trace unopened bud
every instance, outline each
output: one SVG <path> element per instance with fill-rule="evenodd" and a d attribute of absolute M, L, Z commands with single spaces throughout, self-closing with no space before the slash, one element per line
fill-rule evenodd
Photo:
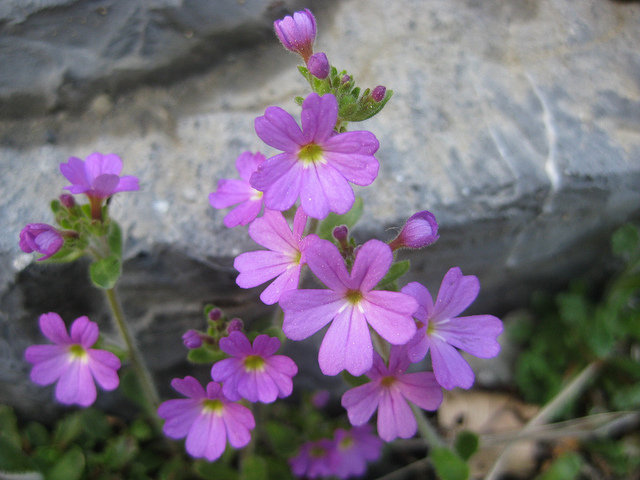
<path fill-rule="evenodd" d="M 311 402 L 315 408 L 320 409 L 326 407 L 330 399 L 330 394 L 328 390 L 318 390 L 313 394 L 311 398 Z"/>
<path fill-rule="evenodd" d="M 406 222 L 397 238 L 392 241 L 389 245 L 394 251 L 400 248 L 421 248 L 430 245 L 439 239 L 438 226 L 434 215 L 428 211 L 421 211 L 411 216 Z"/>
<path fill-rule="evenodd" d="M 350 76 L 345 74 L 342 78 L 341 80 L 341 84 L 345 84 L 351 80 L 351 78 Z"/>
<path fill-rule="evenodd" d="M 386 87 L 384 86 L 378 85 L 373 89 L 371 93 L 371 97 L 374 101 L 379 102 L 380 102 L 385 98 L 386 92 Z"/>
<path fill-rule="evenodd" d="M 235 331 L 237 331 L 241 332 L 243 329 L 243 322 L 240 318 L 235 318 L 230 321 L 229 322 L 227 328 L 227 333 L 230 334 Z"/>
<path fill-rule="evenodd" d="M 323 52 L 319 52 L 312 55 L 307 63 L 307 67 L 310 73 L 314 76 L 319 79 L 325 79 L 329 75 L 330 69 L 330 65 L 327 56 Z"/>
<path fill-rule="evenodd" d="M 211 321 L 215 322 L 219 320 L 223 317 L 223 311 L 219 308 L 215 307 L 208 312 L 208 319 Z"/>
<path fill-rule="evenodd" d="M 307 9 L 296 12 L 291 16 L 287 16 L 274 22 L 274 27 L 277 37 L 285 48 L 290 51 L 299 54 L 303 59 L 306 64 L 313 53 L 313 46 L 316 36 L 316 21 L 311 11 Z"/>
<path fill-rule="evenodd" d="M 73 195 L 64 193 L 66 194 L 61 194 L 59 198 L 60 203 L 68 209 L 72 209 L 76 204 L 75 200 L 73 196 Z"/>
<path fill-rule="evenodd" d="M 341 225 L 334 228 L 332 234 L 335 239 L 339 242 L 341 242 L 347 240 L 348 236 L 348 227 L 345 225 Z"/>
<path fill-rule="evenodd" d="M 190 349 L 194 349 L 199 348 L 203 344 L 200 332 L 192 329 L 184 333 L 182 337 L 183 342 L 186 347 Z"/>

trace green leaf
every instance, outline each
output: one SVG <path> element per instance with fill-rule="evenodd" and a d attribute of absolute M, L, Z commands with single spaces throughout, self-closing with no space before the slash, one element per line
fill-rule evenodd
<path fill-rule="evenodd" d="M 410 267 L 410 260 L 405 260 L 392 264 L 388 272 L 378 284 L 376 287 L 378 289 L 389 289 L 394 283 L 399 278 L 408 272 Z"/>
<path fill-rule="evenodd" d="M 342 215 L 338 215 L 332 212 L 319 224 L 318 233 L 319 237 L 328 240 L 333 241 L 332 233 L 335 227 L 342 225 L 346 225 L 348 228 L 352 228 L 357 222 L 363 213 L 364 203 L 361 197 L 356 197 L 354 204 L 348 212 Z"/>
<path fill-rule="evenodd" d="M 94 263 L 90 265 L 90 275 L 93 282 L 97 287 L 104 289 L 110 289 L 115 286 L 121 273 L 121 263 L 119 259 L 115 254 Z"/>
<path fill-rule="evenodd" d="M 64 417 L 63 419 L 56 423 L 56 427 L 53 436 L 52 443 L 61 449 L 63 449 L 81 435 L 84 429 L 84 424 L 82 416 L 83 411 L 78 411 Z"/>
<path fill-rule="evenodd" d="M 241 463 L 240 480 L 268 480 L 268 470 L 267 463 L 264 458 L 256 455 L 250 455 L 252 456 L 245 457 Z"/>
<path fill-rule="evenodd" d="M 46 480 L 78 480 L 83 478 L 85 467 L 85 457 L 80 447 L 74 445 L 64 454 L 48 472 L 46 476 Z"/>
<path fill-rule="evenodd" d="M 631 257 L 638 249 L 640 241 L 640 235 L 637 228 L 631 224 L 626 224 L 615 231 L 612 237 L 612 250 L 615 256 Z"/>
<path fill-rule="evenodd" d="M 567 452 L 554 460 L 546 471 L 536 477 L 535 480 L 571 480 L 577 477 L 583 463 L 584 463 L 580 455 L 574 452 Z"/>
<path fill-rule="evenodd" d="M 429 454 L 438 475 L 442 480 L 467 480 L 469 477 L 469 468 L 465 461 L 452 451 L 447 448 L 441 447 L 433 449 Z"/>
<path fill-rule="evenodd" d="M 120 259 L 122 256 L 122 246 L 123 242 L 121 229 L 118 223 L 112 220 L 110 222 L 108 235 L 107 240 L 111 253 L 116 256 Z"/>
<path fill-rule="evenodd" d="M 299 444 L 294 431 L 288 426 L 282 422 L 273 420 L 268 422 L 265 426 L 269 441 L 273 447 L 278 456 L 285 458 L 289 458 L 294 456 L 299 447 Z"/>
<path fill-rule="evenodd" d="M 455 439 L 455 443 L 454 446 L 455 450 L 462 459 L 466 461 L 478 450 L 479 443 L 479 439 L 478 435 L 468 430 L 464 430 L 459 432 Z"/>
<path fill-rule="evenodd" d="M 24 473 L 29 472 L 29 473 L 38 471 L 33 461 L 19 448 L 14 445 L 12 441 L 7 440 L 4 436 L 0 436 L 0 472 Z"/>
<path fill-rule="evenodd" d="M 218 463 L 213 463 L 202 461 L 197 461 L 194 466 L 195 472 L 207 480 L 237 480 L 240 479 L 236 470 L 226 465 Z"/>
<path fill-rule="evenodd" d="M 211 364 L 221 360 L 226 357 L 225 353 L 219 350 L 214 350 L 204 345 L 198 348 L 189 350 L 187 357 L 190 362 L 202 364 Z"/>
<path fill-rule="evenodd" d="M 17 422 L 17 418 L 12 408 L 4 405 L 0 405 L 0 437 L 4 438 L 11 443 L 17 448 L 21 448 L 21 440 Z"/>

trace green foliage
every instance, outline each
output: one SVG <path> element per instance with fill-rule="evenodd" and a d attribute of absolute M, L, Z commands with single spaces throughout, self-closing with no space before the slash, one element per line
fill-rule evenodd
<path fill-rule="evenodd" d="M 115 287 L 121 273 L 121 262 L 119 256 L 114 254 L 92 263 L 89 270 L 91 279 L 95 286 L 104 289 L 110 289 Z"/>
<path fill-rule="evenodd" d="M 455 439 L 454 448 L 456 452 L 463 460 L 467 460 L 478 450 L 479 444 L 479 438 L 477 434 L 472 432 L 468 430 L 464 430 L 459 432 Z"/>
<path fill-rule="evenodd" d="M 443 480 L 465 480 L 469 478 L 469 468 L 466 462 L 457 454 L 448 448 L 442 447 L 431 449 L 430 458 L 433 464 L 438 477 Z"/>
<path fill-rule="evenodd" d="M 581 456 L 574 452 L 568 452 L 558 456 L 543 473 L 537 476 L 535 480 L 572 480 L 578 477 L 580 469 L 584 462 Z"/>
<path fill-rule="evenodd" d="M 376 288 L 382 290 L 398 290 L 397 284 L 397 280 L 402 276 L 408 272 L 410 267 L 410 261 L 406 260 L 392 264 L 388 272 L 377 285 Z"/>
<path fill-rule="evenodd" d="M 550 400 L 560 389 L 568 376 L 595 360 L 605 360 L 607 375 L 602 376 L 601 384 L 616 408 L 637 406 L 640 401 L 640 390 L 637 386 L 640 362 L 631 359 L 628 353 L 634 343 L 640 340 L 640 310 L 637 305 L 640 294 L 640 244 L 637 227 L 626 225 L 613 233 L 611 250 L 625 262 L 625 266 L 606 288 L 599 293 L 578 280 L 571 284 L 569 290 L 552 296 L 541 294 L 534 297 L 532 318 L 520 318 L 509 326 L 509 333 L 514 341 L 521 345 L 523 353 L 519 356 L 515 368 L 515 380 L 526 401 L 543 404 Z M 622 364 L 627 364 L 624 369 L 617 368 Z"/>

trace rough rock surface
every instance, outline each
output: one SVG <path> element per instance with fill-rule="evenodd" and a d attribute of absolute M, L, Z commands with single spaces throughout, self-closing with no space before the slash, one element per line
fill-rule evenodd
<path fill-rule="evenodd" d="M 441 240 L 428 250 L 406 254 L 415 267 L 410 276 L 436 290 L 446 269 L 458 264 L 465 273 L 479 275 L 483 289 L 474 310 L 500 314 L 527 301 L 533 288 L 560 286 L 572 276 L 601 268 L 608 255 L 608 237 L 614 227 L 640 214 L 640 5 L 597 0 L 491 0 L 421 1 L 345 0 L 318 11 L 319 39 L 317 46 L 337 68 L 347 68 L 363 86 L 386 85 L 396 93 L 382 114 L 362 125 L 380 139 L 381 174 L 372 187 L 358 190 L 367 207 L 356 237 L 390 239 L 389 227 L 399 226 L 415 210 L 430 209 L 441 224 Z M 52 392 L 29 385 L 22 355 L 27 343 L 41 340 L 35 325 L 38 314 L 56 309 L 68 320 L 85 313 L 108 325 L 107 315 L 99 297 L 83 286 L 83 266 L 52 268 L 30 264 L 32 257 L 21 253 L 17 245 L 18 232 L 26 222 L 49 222 L 48 201 L 58 195 L 65 184 L 57 165 L 72 155 L 85 156 L 94 151 L 119 153 L 124 159 L 126 173 L 140 176 L 142 190 L 114 197 L 112 210 L 127 232 L 128 259 L 120 290 L 147 357 L 163 380 L 184 369 L 180 333 L 200 325 L 200 309 L 206 302 L 218 302 L 248 319 L 260 312 L 246 301 L 260 292 L 234 289 L 232 257 L 255 246 L 242 229 L 226 230 L 221 222 L 225 212 L 214 211 L 206 202 L 218 179 L 235 177 L 233 161 L 244 150 L 265 149 L 255 135 L 252 120 L 274 104 L 296 113 L 292 98 L 307 91 L 295 68 L 297 60 L 274 41 L 255 39 L 253 46 L 227 55 L 208 71 L 186 75 L 169 86 L 142 85 L 119 95 L 106 88 L 81 112 L 63 110 L 45 117 L 3 120 L 0 124 L 0 188 L 5 195 L 0 211 L 0 285 L 2 293 L 0 329 L 0 401 L 19 405 L 25 413 L 33 414 Z M 318 373 L 312 358 L 299 382 L 311 382 Z M 252 15 L 259 15 L 263 4 L 254 1 Z"/>

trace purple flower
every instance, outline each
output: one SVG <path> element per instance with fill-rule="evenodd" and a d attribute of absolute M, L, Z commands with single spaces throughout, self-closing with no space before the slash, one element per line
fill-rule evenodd
<path fill-rule="evenodd" d="M 333 474 L 338 477 L 344 479 L 354 476 L 360 476 L 364 474 L 367 468 L 367 462 L 377 460 L 380 456 L 383 443 L 379 437 L 371 433 L 372 427 L 366 423 L 365 425 L 354 427 L 348 431 L 340 428 L 335 431 L 334 438 L 338 460 Z"/>
<path fill-rule="evenodd" d="M 426 410 L 436 410 L 444 399 L 440 386 L 431 372 L 404 373 L 410 364 L 405 347 L 392 346 L 388 368 L 376 351 L 372 369 L 366 374 L 372 381 L 368 383 L 349 390 L 342 396 L 342 406 L 346 408 L 350 422 L 356 426 L 366 423 L 377 409 L 378 413 L 377 421 L 378 433 L 382 439 L 388 442 L 398 437 L 409 438 L 415 434 L 417 429 L 417 423 L 407 400 Z"/>
<path fill-rule="evenodd" d="M 469 365 L 455 348 L 460 349 L 480 358 L 490 358 L 496 356 L 501 349 L 497 339 L 503 329 L 502 321 L 491 315 L 478 315 L 463 317 L 456 317 L 462 312 L 476 299 L 480 288 L 478 280 L 474 275 L 464 276 L 458 267 L 449 270 L 443 280 L 435 304 L 428 290 L 422 284 L 415 282 L 410 283 L 400 290 L 414 297 L 421 306 L 414 315 L 421 324 L 415 336 L 407 345 L 408 355 L 411 361 L 418 362 L 430 351 L 435 377 L 444 388 L 449 389 L 456 387 L 470 388 L 474 381 L 474 375 Z"/>
<path fill-rule="evenodd" d="M 334 95 L 326 93 L 323 97 L 311 92 L 303 102 L 301 116 L 302 130 L 290 114 L 278 107 L 267 107 L 265 115 L 255 120 L 256 133 L 265 143 L 283 152 L 266 160 L 251 177 L 251 185 L 264 193 L 264 201 L 267 208 L 280 211 L 289 209 L 299 197 L 304 211 L 313 218 L 324 218 L 330 211 L 340 214 L 346 213 L 353 205 L 355 198 L 353 190 L 349 183 L 363 186 L 371 184 L 378 174 L 379 164 L 374 155 L 380 145 L 372 133 L 365 131 L 357 131 L 335 134 L 334 129 L 338 115 L 338 104 Z"/>
<path fill-rule="evenodd" d="M 291 16 L 287 16 L 274 22 L 275 31 L 278 38 L 286 49 L 300 55 L 306 64 L 313 52 L 313 46 L 316 36 L 316 24 L 315 19 L 310 10 L 306 9 L 305 10 L 296 12 Z"/>
<path fill-rule="evenodd" d="M 439 239 L 438 226 L 434 215 L 430 212 L 426 211 L 422 211 L 414 214 L 406 221 L 400 233 L 389 245 L 394 251 L 400 248 L 421 248 L 430 245 Z"/>
<path fill-rule="evenodd" d="M 19 245 L 22 250 L 26 253 L 37 252 L 45 255 L 37 260 L 39 261 L 46 260 L 59 251 L 62 247 L 64 243 L 64 239 L 61 233 L 54 227 L 48 224 L 36 223 L 28 224 L 21 230 Z"/>
<path fill-rule="evenodd" d="M 320 368 L 325 375 L 335 375 L 344 369 L 357 377 L 370 369 L 373 361 L 373 349 L 369 329 L 369 325 L 391 344 L 404 344 L 414 337 L 416 326 L 412 316 L 419 305 L 411 296 L 398 292 L 373 290 L 391 266 L 393 255 L 389 246 L 379 240 L 370 240 L 358 249 L 351 273 L 347 271 L 343 258 L 334 244 L 325 240 L 317 240 L 308 247 L 305 253 L 307 262 L 312 272 L 330 289 L 326 290 L 297 290 L 286 292 L 279 301 L 284 313 L 283 332 L 291 340 L 302 340 L 312 335 L 333 320 L 322 342 L 319 354 Z"/>
<path fill-rule="evenodd" d="M 335 442 L 326 438 L 318 440 L 304 443 L 300 448 L 298 455 L 289 461 L 293 474 L 297 476 L 311 479 L 333 475 L 336 470 L 338 459 Z"/>
<path fill-rule="evenodd" d="M 257 217 L 262 208 L 262 201 L 263 193 L 253 188 L 249 182 L 251 176 L 265 160 L 265 156 L 259 152 L 254 153 L 248 152 L 244 152 L 236 159 L 236 167 L 242 180 L 232 179 L 224 179 L 219 181 L 217 191 L 210 194 L 209 199 L 211 206 L 217 209 L 226 208 L 235 204 L 239 204 L 225 216 L 224 223 L 229 229 L 239 225 L 246 225 Z"/>
<path fill-rule="evenodd" d="M 121 365 L 119 359 L 111 352 L 91 348 L 96 342 L 99 336 L 98 325 L 84 316 L 78 318 L 72 323 L 69 336 L 62 318 L 57 313 L 48 313 L 40 316 L 39 322 L 41 331 L 55 345 L 35 345 L 28 347 L 25 353 L 26 360 L 34 365 L 30 377 L 35 383 L 45 386 L 58 381 L 55 392 L 56 399 L 64 404 L 76 404 L 85 407 L 94 403 L 97 394 L 94 379 L 105 390 L 112 390 L 118 387 L 119 383 L 117 372 Z"/>
<path fill-rule="evenodd" d="M 317 239 L 317 235 L 310 235 L 304 238 L 302 237 L 307 221 L 307 216 L 302 208 L 298 208 L 293 223 L 293 229 L 290 228 L 282 213 L 266 209 L 263 217 L 254 220 L 249 227 L 248 232 L 251 238 L 259 244 L 269 249 L 243 253 L 236 257 L 233 265 L 240 273 L 235 281 L 241 288 L 251 288 L 262 284 L 274 278 L 276 279 L 260 294 L 261 300 L 268 305 L 276 303 L 284 292 L 298 288 L 301 269 L 305 262 L 304 252 L 309 245 Z"/>
<path fill-rule="evenodd" d="M 227 439 L 233 448 L 243 448 L 250 440 L 250 430 L 255 427 L 255 421 L 252 413 L 247 407 L 230 401 L 225 397 L 219 384 L 214 382 L 207 383 L 206 391 L 195 378 L 188 376 L 183 379 L 176 378 L 171 382 L 172 388 L 189 398 L 183 399 L 174 399 L 163 402 L 158 409 L 158 415 L 166 421 L 163 428 L 165 434 L 174 439 L 186 438 L 186 451 L 195 458 L 205 458 L 209 461 L 213 461 L 219 458 L 225 450 Z"/>
<path fill-rule="evenodd" d="M 134 176 L 119 176 L 123 166 L 122 160 L 116 154 L 108 154 L 104 155 L 96 152 L 89 155 L 85 161 L 75 157 L 71 157 L 68 162 L 60 164 L 61 173 L 73 184 L 64 188 L 75 194 L 84 193 L 88 198 L 105 199 L 118 192 L 139 190 L 138 179 Z"/>
<path fill-rule="evenodd" d="M 212 378 L 217 381 L 223 382 L 223 392 L 229 400 L 238 400 L 245 398 L 252 402 L 270 403 L 279 398 L 285 398 L 291 394 L 293 386 L 292 379 L 297 373 L 297 366 L 289 357 L 274 354 L 280 347 L 281 343 L 278 338 L 265 335 L 260 335 L 256 337 L 252 345 L 245 335 L 238 331 L 234 331 L 227 337 L 220 339 L 220 348 L 233 357 L 216 362 L 213 366 L 211 372 Z"/>
<path fill-rule="evenodd" d="M 330 65 L 326 54 L 322 52 L 318 52 L 311 56 L 307 64 L 308 71 L 315 77 L 319 79 L 323 79 L 327 78 L 330 72 Z"/>

